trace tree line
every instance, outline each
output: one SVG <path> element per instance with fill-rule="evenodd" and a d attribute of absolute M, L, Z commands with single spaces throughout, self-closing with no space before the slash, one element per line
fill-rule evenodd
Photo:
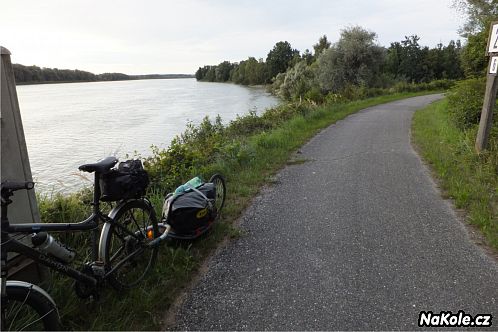
<path fill-rule="evenodd" d="M 313 85 L 325 92 L 339 92 L 347 85 L 361 85 L 369 87 L 386 87 L 400 81 L 417 83 L 443 79 L 459 79 L 464 77 L 464 70 L 461 63 L 462 46 L 460 41 L 450 41 L 448 45 L 438 44 L 435 48 L 423 47 L 419 44 L 420 37 L 416 35 L 406 37 L 401 41 L 392 43 L 388 49 L 375 44 L 376 34 L 361 27 L 356 26 L 342 30 L 340 40 L 334 44 L 327 40 L 327 35 L 322 36 L 313 47 L 313 53 L 307 49 L 302 54 L 287 41 L 278 42 L 268 54 L 266 60 L 250 57 L 246 60 L 236 63 L 225 61 L 217 65 L 200 67 L 195 74 L 197 80 L 213 82 L 230 82 L 247 85 L 272 84 L 278 88 L 283 84 L 300 85 L 296 89 L 306 90 L 308 85 Z"/>
<path fill-rule="evenodd" d="M 109 73 L 95 74 L 88 71 L 52 68 L 41 68 L 37 66 L 26 66 L 19 64 L 13 64 L 13 67 L 16 83 L 27 84 L 32 83 L 65 82 L 82 82 L 105 81 L 133 80 L 140 79 L 156 79 L 179 78 L 190 78 L 194 75 L 178 74 L 169 74 L 131 75 L 120 73 Z"/>
<path fill-rule="evenodd" d="M 485 53 L 485 46 L 489 28 L 489 21 L 497 11 L 496 0 L 462 0 L 458 2 L 470 16 L 469 23 L 461 30 L 461 35 L 467 39 L 465 46 L 459 41 L 450 41 L 447 45 L 439 44 L 432 48 L 419 45 L 420 37 L 416 35 L 406 36 L 403 40 L 392 42 L 389 47 L 383 47 L 376 43 L 376 33 L 359 26 L 348 27 L 342 30 L 338 41 L 332 44 L 324 34 L 313 47 L 313 51 L 307 49 L 302 53 L 292 47 L 288 41 L 280 41 L 268 52 L 266 59 L 250 57 L 246 60 L 233 63 L 224 60 L 221 64 L 200 67 L 195 74 L 196 80 L 214 82 L 230 82 L 247 85 L 267 84 L 274 93 L 286 99 L 323 97 L 331 93 L 340 95 L 352 89 L 385 89 L 401 84 L 426 83 L 438 80 L 456 80 L 483 75 L 487 64 Z M 472 21 L 472 15 L 477 17 Z"/>

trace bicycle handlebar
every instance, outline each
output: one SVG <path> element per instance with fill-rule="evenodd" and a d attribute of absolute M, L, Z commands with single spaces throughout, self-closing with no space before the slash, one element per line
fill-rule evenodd
<path fill-rule="evenodd" d="M 2 193 L 5 191 L 10 191 L 12 192 L 23 189 L 29 190 L 34 188 L 34 182 L 30 181 L 21 182 L 17 181 L 5 181 L 1 183 L 1 189 Z"/>
<path fill-rule="evenodd" d="M 2 221 L 6 216 L 6 210 L 8 205 L 12 203 L 11 197 L 15 191 L 23 189 L 29 190 L 34 188 L 34 182 L 30 181 L 21 182 L 15 181 L 5 181 L 1 183 L 1 195 L 2 217 Z"/>

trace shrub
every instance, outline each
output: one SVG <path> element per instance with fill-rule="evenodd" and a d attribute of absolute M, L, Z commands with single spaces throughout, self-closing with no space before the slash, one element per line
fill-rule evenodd
<path fill-rule="evenodd" d="M 485 88 L 485 81 L 482 79 L 470 79 L 458 83 L 454 89 L 448 94 L 448 111 L 452 119 L 458 128 L 462 130 L 467 129 L 479 123 L 481 111 L 483 103 Z"/>
<path fill-rule="evenodd" d="M 306 98 L 304 99 L 317 103 L 323 103 L 325 99 L 325 97 L 317 87 L 313 87 L 312 89 L 307 92 L 306 93 L 304 97 Z"/>

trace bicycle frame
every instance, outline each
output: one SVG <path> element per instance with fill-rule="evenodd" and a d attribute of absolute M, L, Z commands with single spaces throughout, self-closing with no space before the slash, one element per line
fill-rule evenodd
<path fill-rule="evenodd" d="M 67 264 L 62 263 L 39 251 L 11 237 L 9 233 L 15 233 L 30 234 L 45 231 L 49 232 L 78 231 L 92 230 L 92 262 L 103 261 L 103 249 L 105 236 L 112 226 L 121 228 L 125 233 L 138 239 L 138 235 L 129 231 L 124 227 L 113 220 L 121 208 L 127 202 L 124 201 L 113 209 L 108 216 L 104 215 L 100 210 L 100 202 L 99 198 L 101 193 L 99 184 L 100 174 L 95 172 L 94 191 L 91 216 L 83 221 L 76 223 L 32 223 L 10 224 L 7 215 L 7 204 L 2 204 L 1 218 L 2 226 L 1 238 L 2 246 L 1 258 L 2 264 L 1 270 L 2 284 L 2 291 L 5 285 L 4 280 L 7 280 L 7 256 L 9 252 L 15 252 L 30 258 L 36 262 L 40 263 L 79 281 L 95 286 L 98 280 L 92 276 L 83 273 L 73 268 Z M 129 259 L 145 250 L 145 248 L 141 248 L 126 257 L 109 271 L 108 270 L 102 278 L 104 279 L 123 264 Z M 99 242 L 97 242 L 99 221 L 103 221 L 104 226 L 100 238 Z M 146 199 L 147 205 L 151 203 Z"/>
<path fill-rule="evenodd" d="M 68 265 L 62 263 L 35 249 L 30 247 L 2 232 L 2 251 L 1 255 L 2 265 L 2 285 L 5 279 L 3 273 L 7 274 L 7 270 L 3 263 L 7 261 L 7 256 L 9 252 L 15 252 L 30 258 L 34 261 L 42 264 L 68 276 L 79 281 L 95 286 L 97 283 L 97 279 L 87 274 L 85 274 L 75 269 Z"/>

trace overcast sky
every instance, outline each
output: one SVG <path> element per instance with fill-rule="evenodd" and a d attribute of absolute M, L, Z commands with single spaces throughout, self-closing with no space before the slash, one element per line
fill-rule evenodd
<path fill-rule="evenodd" d="M 326 34 L 333 43 L 338 40 L 341 29 L 353 25 L 359 25 L 377 33 L 379 45 L 389 46 L 390 42 L 403 40 L 405 35 L 416 34 L 421 37 L 420 44 L 433 47 L 440 42 L 447 44 L 450 40 L 459 38 L 457 31 L 463 22 L 462 14 L 451 7 L 452 0 L 332 0 L 328 1 L 308 0 L 240 0 L 198 0 L 161 1 L 157 0 L 1 0 L 0 27 L 0 44 L 12 51 L 12 62 L 27 65 L 87 70 L 95 73 L 110 72 L 121 72 L 129 74 L 164 73 L 194 73 L 197 68 L 206 64 L 216 64 L 224 60 L 239 61 L 251 56 L 264 59 L 276 42 L 286 40 L 299 50 L 311 49 L 321 35 Z"/>

